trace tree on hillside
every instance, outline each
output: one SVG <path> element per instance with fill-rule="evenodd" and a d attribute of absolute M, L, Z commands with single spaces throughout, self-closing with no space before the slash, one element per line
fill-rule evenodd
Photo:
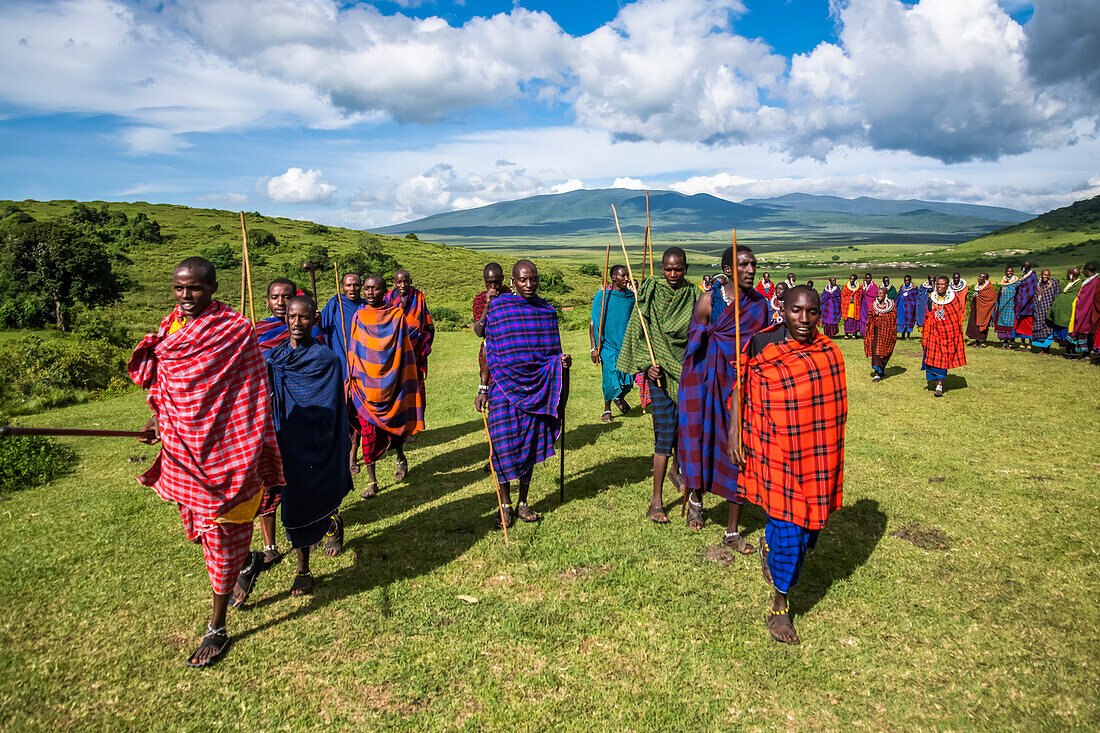
<path fill-rule="evenodd" d="M 365 246 L 361 245 L 356 251 L 349 255 L 339 258 L 339 264 L 342 273 L 351 272 L 357 272 L 364 278 L 368 275 L 380 275 L 390 280 L 395 271 L 403 268 L 396 258 L 383 252 L 381 246 Z"/>
<path fill-rule="evenodd" d="M 52 320 L 60 330 L 66 330 L 68 311 L 77 303 L 90 307 L 99 307 L 121 299 L 120 279 L 112 267 L 112 259 L 101 241 L 86 236 L 76 227 L 59 222 L 34 222 L 4 228 L 0 236 L 0 300 L 20 304 L 24 310 L 31 305 L 43 321 Z"/>

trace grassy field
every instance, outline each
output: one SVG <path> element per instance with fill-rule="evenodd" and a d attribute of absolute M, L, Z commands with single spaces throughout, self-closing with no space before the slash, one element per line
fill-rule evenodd
<path fill-rule="evenodd" d="M 495 502 L 482 467 L 486 452 L 480 419 L 473 411 L 477 342 L 470 333 L 450 333 L 438 338 L 428 385 L 428 428 L 410 453 L 411 477 L 372 500 L 346 499 L 347 551 L 337 559 L 316 558 L 316 594 L 304 600 L 287 596 L 294 565 L 289 560 L 262 577 L 249 604 L 229 619 L 237 641 L 224 661 L 208 671 L 184 668 L 208 611 L 209 589 L 199 549 L 183 540 L 176 511 L 132 480 L 154 456 L 153 449 L 120 440 L 72 442 L 80 458 L 68 476 L 0 502 L 4 604 L 0 619 L 0 725 L 8 730 L 517 730 L 925 730 L 1094 728 L 1100 724 L 1100 613 L 1096 521 L 1100 508 L 1100 427 L 1095 366 L 990 349 L 969 354 L 970 364 L 950 377 L 948 397 L 934 400 L 920 376 L 918 342 L 899 342 L 887 381 L 872 386 L 859 342 L 840 342 L 848 360 L 850 397 L 844 506 L 825 529 L 790 600 L 803 643 L 791 648 L 771 642 L 762 623 L 769 595 L 755 558 L 733 558 L 718 546 L 726 507 L 709 497 L 707 528 L 694 534 L 679 519 L 660 527 L 645 520 L 651 430 L 639 411 L 603 426 L 596 367 L 578 359 L 569 411 L 566 502 L 557 502 L 557 461 L 536 471 L 531 497 L 544 522 L 514 528 L 511 549 L 490 528 Z M 24 425 L 137 427 L 148 411 L 138 393 L 21 419 Z M 753 507 L 745 511 L 749 538 L 758 542 L 764 517 Z M 588 341 L 575 331 L 564 334 L 566 349 L 583 358 Z M 392 475 L 393 458 L 386 458 L 378 475 Z"/>

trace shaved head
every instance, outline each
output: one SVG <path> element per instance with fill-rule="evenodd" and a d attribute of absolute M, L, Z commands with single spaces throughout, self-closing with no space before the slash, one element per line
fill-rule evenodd
<path fill-rule="evenodd" d="M 196 277 L 208 284 L 212 285 L 216 284 L 216 270 L 214 265 L 208 260 L 204 258 L 195 256 L 184 259 L 177 267 L 175 272 L 189 271 Z"/>
<path fill-rule="evenodd" d="M 503 277 L 503 267 L 498 263 L 494 262 L 490 262 L 483 268 L 483 279 L 499 279 Z"/>
<path fill-rule="evenodd" d="M 533 273 L 537 274 L 537 268 L 534 263 L 526 259 L 522 259 L 515 263 L 513 267 L 512 274 L 512 278 L 518 278 L 521 270 L 524 268 L 530 268 Z"/>

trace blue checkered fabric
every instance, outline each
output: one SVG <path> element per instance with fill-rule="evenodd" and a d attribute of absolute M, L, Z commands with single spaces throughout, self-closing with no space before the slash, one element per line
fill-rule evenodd
<path fill-rule="evenodd" d="M 809 530 L 796 524 L 769 517 L 766 525 L 764 538 L 767 556 L 767 562 L 776 591 L 786 594 L 796 584 L 799 578 L 806 551 L 815 545 L 820 530 Z"/>

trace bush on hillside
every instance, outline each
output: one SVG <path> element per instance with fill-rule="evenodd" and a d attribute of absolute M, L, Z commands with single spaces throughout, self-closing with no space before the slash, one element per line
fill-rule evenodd
<path fill-rule="evenodd" d="M 410 232 L 405 235 L 404 239 L 411 241 L 420 241 L 416 234 Z"/>
<path fill-rule="evenodd" d="M 602 276 L 602 272 L 597 264 L 586 263 L 579 266 L 578 270 L 581 274 L 598 277 Z"/>
<path fill-rule="evenodd" d="M 44 340 L 34 337 L 0 343 L 0 407 L 9 414 L 23 413 L 82 401 L 105 390 L 121 391 L 129 385 L 126 367 L 130 350 L 114 346 L 106 341 L 73 335 Z"/>
<path fill-rule="evenodd" d="M 392 278 L 395 271 L 403 268 L 397 259 L 390 255 L 383 252 L 381 246 L 362 246 L 350 255 L 340 258 L 339 262 L 341 274 L 349 272 L 356 272 L 363 278 L 369 275 L 382 275 L 388 282 L 392 282 Z"/>
<path fill-rule="evenodd" d="M 76 458 L 75 454 L 69 449 L 50 439 L 34 436 L 13 436 L 0 439 L 0 495 L 18 490 L 34 488 L 45 484 L 54 478 L 67 472 Z"/>
<path fill-rule="evenodd" d="M 212 263 L 218 271 L 237 268 L 241 265 L 241 260 L 239 250 L 235 247 L 228 244 L 221 244 L 204 248 L 200 250 L 199 255 Z"/>
<path fill-rule="evenodd" d="M 323 224 L 313 223 L 306 230 L 305 234 L 316 235 L 325 235 L 330 233 L 330 229 Z"/>
<path fill-rule="evenodd" d="M 429 309 L 435 325 L 436 332 L 452 332 L 462 330 L 466 325 L 466 320 L 454 309 L 444 306 Z"/>
<path fill-rule="evenodd" d="M 573 289 L 565 283 L 563 274 L 559 270 L 552 268 L 547 268 L 540 274 L 539 281 L 539 291 L 544 297 L 547 295 L 564 295 Z"/>
<path fill-rule="evenodd" d="M 273 248 L 278 245 L 278 241 L 274 235 L 264 229 L 256 228 L 248 231 L 248 243 L 250 250 L 250 258 L 252 249 Z"/>
<path fill-rule="evenodd" d="M 92 310 L 80 310 L 74 317 L 75 326 L 74 334 L 81 338 L 96 341 L 102 341 L 116 347 L 130 348 L 133 344 L 128 329 L 115 318 L 110 317 L 101 312 Z"/>

